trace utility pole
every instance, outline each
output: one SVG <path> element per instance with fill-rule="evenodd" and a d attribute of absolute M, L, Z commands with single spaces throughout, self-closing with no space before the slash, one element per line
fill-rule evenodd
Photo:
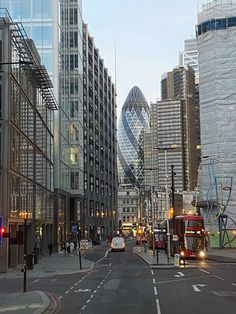
<path fill-rule="evenodd" d="M 167 231 L 167 258 L 169 263 L 170 253 L 170 231 L 169 218 L 168 214 L 169 208 L 169 202 L 168 185 L 168 176 L 167 159 L 167 151 L 165 148 L 165 171 L 166 183 L 165 187 L 166 195 L 166 213 Z"/>
<path fill-rule="evenodd" d="M 177 234 L 176 233 L 175 218 L 175 199 L 174 194 L 175 190 L 174 181 L 174 177 L 176 174 L 174 171 L 174 165 L 171 165 L 171 184 L 172 200 L 173 216 L 173 235 Z M 176 245 L 174 243 L 174 254 L 176 250 Z"/>

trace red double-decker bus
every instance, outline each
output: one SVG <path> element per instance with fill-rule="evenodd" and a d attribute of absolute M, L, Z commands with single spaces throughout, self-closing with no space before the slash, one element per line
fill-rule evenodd
<path fill-rule="evenodd" d="M 203 217 L 194 215 L 181 215 L 175 217 L 175 230 L 172 229 L 172 235 L 174 231 L 175 233 L 176 237 L 172 237 L 171 245 L 171 249 L 172 253 L 179 253 L 181 257 L 190 258 L 201 258 L 201 259 L 205 258 L 204 246 L 205 234 L 204 221 Z M 173 221 L 172 226 L 173 228 Z"/>

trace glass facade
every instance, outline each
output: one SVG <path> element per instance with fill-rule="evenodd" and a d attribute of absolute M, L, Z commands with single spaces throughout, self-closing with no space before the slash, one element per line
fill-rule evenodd
<path fill-rule="evenodd" d="M 143 183 L 144 178 L 143 171 L 144 158 L 143 153 L 143 130 L 149 130 L 149 107 L 147 102 L 141 90 L 136 86 L 130 91 L 123 106 L 121 116 L 119 121 L 118 130 L 118 163 L 119 179 L 120 183 L 130 183 L 134 186 L 140 187 Z"/>

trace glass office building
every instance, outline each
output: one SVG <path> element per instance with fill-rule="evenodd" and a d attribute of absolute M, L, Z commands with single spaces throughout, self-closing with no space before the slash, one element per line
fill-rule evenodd
<path fill-rule="evenodd" d="M 80 214 L 83 195 L 83 158 L 82 89 L 82 1 L 80 0 L 8 0 L 0 0 L 0 7 L 8 9 L 14 21 L 22 22 L 28 36 L 33 39 L 40 55 L 42 64 L 45 64 L 53 83 L 54 89 L 54 93 L 59 103 L 59 111 L 54 114 L 54 140 L 55 144 L 54 155 L 54 180 L 55 202 L 54 201 L 55 215 L 54 219 L 55 227 L 55 246 L 60 245 L 62 241 L 70 236 L 71 225 L 76 225 L 80 220 Z"/>
<path fill-rule="evenodd" d="M 119 120 L 118 131 L 118 160 L 119 182 L 122 183 L 130 183 L 134 186 L 139 187 L 143 185 L 144 178 L 143 169 L 144 160 L 143 151 L 143 142 L 144 130 L 149 130 L 149 107 L 147 102 L 142 92 L 138 86 L 134 86 L 130 91 L 123 106 L 121 115 Z"/>

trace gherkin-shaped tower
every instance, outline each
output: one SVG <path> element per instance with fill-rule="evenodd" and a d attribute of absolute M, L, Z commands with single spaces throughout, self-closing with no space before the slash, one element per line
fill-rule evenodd
<path fill-rule="evenodd" d="M 121 115 L 119 120 L 118 131 L 118 163 L 119 179 L 120 183 L 124 184 L 128 183 L 134 186 L 138 187 L 142 186 L 143 182 L 143 170 L 144 165 L 143 144 L 143 130 L 149 130 L 149 107 L 147 102 L 142 92 L 138 86 L 134 86 L 130 91 L 123 106 Z"/>

